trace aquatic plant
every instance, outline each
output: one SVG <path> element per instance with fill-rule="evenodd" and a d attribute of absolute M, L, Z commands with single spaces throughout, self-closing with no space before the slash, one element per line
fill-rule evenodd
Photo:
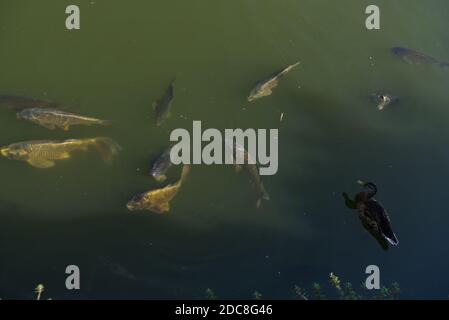
<path fill-rule="evenodd" d="M 336 290 L 337 297 L 342 300 L 391 300 L 398 299 L 401 292 L 400 285 L 396 282 L 392 283 L 389 287 L 383 286 L 378 290 L 368 290 L 363 283 L 359 293 L 355 290 L 350 282 L 347 282 L 342 285 L 341 279 L 333 273 L 329 273 L 329 285 Z M 323 292 L 323 286 L 315 282 L 312 286 L 312 292 L 311 299 L 318 300 L 327 299 Z M 294 290 L 296 297 L 301 300 L 307 300 L 309 299 L 305 289 L 295 285 Z"/>
<path fill-rule="evenodd" d="M 260 292 L 256 291 L 253 293 L 253 296 L 256 301 L 257 300 L 261 300 L 262 298 L 262 294 Z"/>
<path fill-rule="evenodd" d="M 302 288 L 296 285 L 295 284 L 294 291 L 296 296 L 301 300 L 308 300 L 306 290 Z"/>
<path fill-rule="evenodd" d="M 327 298 L 322 294 L 322 288 L 320 284 L 316 283 L 315 282 L 312 286 L 313 294 L 315 300 L 323 300 Z"/>
<path fill-rule="evenodd" d="M 344 294 L 341 287 L 341 283 L 339 277 L 335 275 L 335 274 L 331 272 L 329 275 L 329 281 L 330 285 L 336 289 L 337 293 L 340 297 L 342 299 L 344 298 Z"/>
<path fill-rule="evenodd" d="M 209 300 L 217 300 L 217 296 L 216 296 L 214 291 L 212 289 L 208 288 L 205 291 L 206 299 Z"/>
<path fill-rule="evenodd" d="M 390 291 L 390 296 L 391 294 L 392 298 L 397 299 L 399 296 L 401 292 L 401 290 L 399 284 L 400 283 L 395 282 L 391 284 Z"/>
<path fill-rule="evenodd" d="M 35 289 L 35 294 L 36 292 L 37 296 L 36 300 L 40 300 L 43 293 L 45 289 L 44 285 L 42 284 L 38 284 Z"/>
<path fill-rule="evenodd" d="M 393 282 L 389 287 L 383 286 L 378 290 L 368 290 L 364 283 L 360 286 L 360 292 L 356 291 L 350 282 L 346 282 L 342 285 L 341 279 L 334 273 L 329 273 L 329 286 L 336 290 L 337 298 L 344 300 L 392 300 L 399 299 L 401 292 L 400 286 L 397 282 Z M 323 286 L 318 283 L 313 283 L 311 289 L 312 294 L 308 295 L 306 289 L 297 285 L 294 286 L 294 295 L 296 299 L 303 300 L 328 300 L 327 296 L 323 292 Z M 34 290 L 36 294 L 36 300 L 41 300 L 43 294 L 45 290 L 44 284 L 38 284 Z M 205 298 L 208 300 L 217 300 L 218 298 L 214 291 L 210 288 L 205 289 Z M 263 296 L 262 293 L 256 290 L 252 295 L 254 300 L 262 300 Z M 329 299 L 333 299 L 331 293 Z"/>
<path fill-rule="evenodd" d="M 347 282 L 348 283 L 345 283 L 343 290 L 345 300 L 357 300 L 361 299 L 361 295 L 358 295 L 354 289 L 351 283 Z"/>

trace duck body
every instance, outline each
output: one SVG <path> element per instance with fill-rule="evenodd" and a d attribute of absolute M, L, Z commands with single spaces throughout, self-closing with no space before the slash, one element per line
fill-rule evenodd
<path fill-rule="evenodd" d="M 399 242 L 392 228 L 391 221 L 387 212 L 384 208 L 374 197 L 377 192 L 376 186 L 371 183 L 364 184 L 370 191 L 361 192 L 356 195 L 355 200 L 351 200 L 346 193 L 343 194 L 346 200 L 346 204 L 349 208 L 357 210 L 358 216 L 364 227 L 379 243 L 384 250 L 388 250 L 389 245 L 397 246 Z"/>

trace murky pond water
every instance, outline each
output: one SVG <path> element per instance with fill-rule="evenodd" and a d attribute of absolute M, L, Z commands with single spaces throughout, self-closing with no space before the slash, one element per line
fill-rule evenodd
<path fill-rule="evenodd" d="M 374 1 L 381 7 L 381 31 L 366 31 L 364 9 L 373 1 L 331 0 L 149 1 L 76 1 L 81 10 L 81 30 L 69 32 L 65 27 L 65 9 L 72 1 L 50 1 L 0 0 L 0 92 L 63 102 L 70 111 L 112 120 L 112 127 L 77 127 L 68 132 L 50 130 L 17 120 L 13 111 L 0 108 L 0 144 L 39 139 L 62 139 L 110 136 L 124 148 L 112 165 L 105 165 L 94 152 L 78 154 L 48 170 L 39 170 L 20 162 L 0 158 L 0 298 L 34 298 L 33 289 L 38 283 L 45 283 L 45 294 L 55 299 L 102 298 L 203 298 L 206 288 L 212 288 L 220 298 L 249 298 L 256 289 L 266 298 L 292 298 L 294 284 L 309 287 L 314 282 L 326 283 L 330 271 L 357 285 L 365 280 L 365 266 L 372 264 L 380 266 L 382 283 L 400 282 L 404 298 L 446 298 L 449 293 L 449 259 L 446 205 L 449 153 L 447 146 L 449 107 L 449 70 L 427 65 L 409 65 L 391 54 L 390 47 L 403 46 L 426 52 L 439 59 L 449 61 L 449 3 L 444 0 Z M 271 199 L 257 209 L 248 179 L 226 166 L 194 166 L 185 185 L 173 201 L 169 215 L 158 215 L 148 212 L 130 213 L 124 205 L 134 194 L 161 186 L 148 175 L 151 160 L 163 151 L 173 128 L 192 128 L 192 120 L 200 120 L 207 128 L 279 128 L 279 173 L 263 178 Z M 358 179 L 371 179 L 379 186 L 378 198 L 388 210 L 401 245 L 386 252 L 363 230 L 355 214 L 346 208 L 340 192 L 359 192 Z M 245 99 L 256 81 L 298 60 L 302 64 L 282 81 L 274 94 L 251 104 Z M 171 117 L 161 126 L 156 126 L 151 104 L 161 96 L 171 80 L 177 77 Z M 369 96 L 376 91 L 398 95 L 401 102 L 379 113 Z M 68 291 L 65 287 L 65 266 L 75 264 L 81 268 L 81 291 Z M 170 169 L 168 182 L 177 181 L 180 169 Z"/>

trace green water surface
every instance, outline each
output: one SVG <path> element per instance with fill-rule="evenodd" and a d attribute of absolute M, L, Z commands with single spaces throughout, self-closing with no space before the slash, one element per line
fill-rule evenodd
<path fill-rule="evenodd" d="M 77 127 L 69 132 L 52 131 L 17 120 L 12 110 L 0 109 L 0 145 L 26 140 L 83 138 L 109 135 L 124 148 L 112 165 L 105 165 L 94 152 L 77 154 L 49 170 L 39 170 L 20 162 L 0 158 L 0 298 L 34 298 L 33 289 L 40 282 L 46 286 L 45 295 L 54 299 L 139 298 L 203 298 L 206 288 L 212 288 L 220 298 L 249 298 L 256 289 L 266 298 L 292 298 L 294 284 L 309 287 L 314 282 L 326 283 L 330 271 L 357 286 L 365 280 L 365 266 L 373 264 L 380 266 L 382 283 L 400 282 L 404 298 L 446 298 L 449 294 L 449 279 L 445 274 L 449 266 L 447 198 L 448 164 L 449 70 L 427 65 L 408 65 L 390 53 L 392 46 L 403 46 L 426 52 L 441 60 L 449 61 L 449 3 L 445 0 L 356 1 L 352 0 L 251 0 L 211 1 L 201 0 L 65 1 L 0 0 L 0 92 L 63 102 L 73 112 L 113 120 L 113 127 Z M 246 177 L 225 166 L 194 166 L 186 184 L 174 200 L 169 215 L 157 215 L 149 212 L 129 213 L 124 205 L 134 194 L 161 186 L 148 176 L 151 161 L 166 147 L 172 129 L 191 128 L 193 120 L 201 120 L 204 128 L 279 128 L 279 172 L 263 179 L 272 199 L 256 209 L 254 193 Z M 345 207 L 340 192 L 358 192 L 357 179 L 373 180 L 379 187 L 378 198 L 390 214 L 400 245 L 385 253 L 364 230 L 355 214 Z M 250 104 L 245 99 L 256 81 L 298 60 L 302 64 L 284 79 L 273 95 Z M 157 128 L 151 106 L 175 76 L 176 84 L 172 115 L 162 126 Z M 391 93 L 400 97 L 400 103 L 379 113 L 369 97 L 373 92 Z M 368 31 L 365 27 L 365 7 L 376 3 L 381 9 L 381 31 Z M 65 266 L 77 264 L 81 271 L 81 291 L 68 291 L 65 287 Z M 65 28 L 65 7 L 76 3 L 81 9 L 81 30 L 70 31 Z M 179 178 L 179 167 L 169 170 L 169 183 Z"/>

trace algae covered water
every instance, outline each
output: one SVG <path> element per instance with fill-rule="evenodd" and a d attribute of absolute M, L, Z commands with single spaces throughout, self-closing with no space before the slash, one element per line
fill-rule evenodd
<path fill-rule="evenodd" d="M 56 299 L 143 298 L 147 299 L 204 298 L 208 287 L 220 298 L 251 298 L 256 290 L 265 298 L 294 298 L 294 285 L 309 288 L 315 282 L 328 286 L 328 274 L 333 272 L 356 287 L 366 279 L 365 268 L 374 264 L 380 267 L 382 284 L 400 283 L 403 298 L 445 298 L 449 295 L 447 215 L 445 205 L 449 175 L 448 164 L 449 70 L 435 65 L 409 65 L 390 52 L 392 47 L 405 47 L 424 52 L 441 61 L 449 61 L 449 2 L 441 0 L 375 1 L 381 11 L 381 30 L 367 30 L 365 9 L 371 1 L 330 0 L 153 1 L 77 1 L 81 16 L 80 30 L 67 30 L 65 25 L 67 1 L 0 0 L 0 94 L 24 96 L 60 102 L 70 112 L 111 120 L 111 126 L 73 127 L 70 131 L 50 130 L 17 119 L 14 111 L 0 108 L 0 146 L 20 141 L 82 139 L 106 136 L 115 140 L 123 149 L 110 165 L 104 163 L 94 151 L 74 154 L 72 158 L 44 171 L 21 162 L 0 158 L 0 298 L 35 299 L 34 286 L 43 282 L 46 296 Z M 270 199 L 255 207 L 255 196 L 247 177 L 226 166 L 194 166 L 167 214 L 128 211 L 125 204 L 136 194 L 178 181 L 181 171 L 179 167 L 171 168 L 163 185 L 150 176 L 151 162 L 167 148 L 170 132 L 177 127 L 191 130 L 193 120 L 200 120 L 205 128 L 279 128 L 279 169 L 276 175 L 262 177 Z M 400 244 L 386 252 L 363 229 L 354 211 L 347 210 L 341 192 L 359 193 L 358 179 L 374 181 L 380 189 L 376 197 L 388 211 Z M 282 79 L 273 94 L 251 103 L 246 99 L 257 81 L 299 60 L 301 64 Z M 173 78 L 175 82 L 170 116 L 157 127 L 152 103 L 163 97 Z M 81 275 L 81 290 L 66 290 L 66 266 L 78 265 Z M 380 111 L 370 97 L 374 92 L 399 96 L 399 102 Z"/>

